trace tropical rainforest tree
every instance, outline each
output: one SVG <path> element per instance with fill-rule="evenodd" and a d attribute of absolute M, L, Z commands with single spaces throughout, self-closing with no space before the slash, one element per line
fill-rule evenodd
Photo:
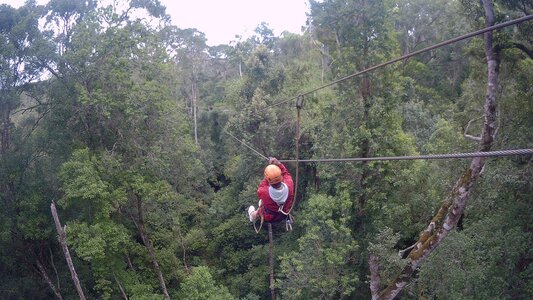
<path fill-rule="evenodd" d="M 531 1 L 510 0 L 456 1 L 387 0 L 311 1 L 304 34 L 284 32 L 277 37 L 267 23 L 259 23 L 252 37 L 238 37 L 228 45 L 208 46 L 205 34 L 195 29 L 172 26 L 164 7 L 157 0 L 85 1 L 52 0 L 40 7 L 33 0 L 18 8 L 0 5 L 0 204 L 0 299 L 76 299 L 79 289 L 90 299 L 244 299 L 387 299 L 472 298 L 531 299 L 531 199 L 533 169 L 530 156 L 471 160 L 284 163 L 294 178 L 298 170 L 298 194 L 293 211 L 295 229 L 286 233 L 284 224 L 274 224 L 271 249 L 265 225 L 257 234 L 245 214 L 249 205 L 257 206 L 257 190 L 268 156 L 287 159 L 367 157 L 466 152 L 532 147 L 532 21 L 525 22 L 420 54 L 360 76 L 349 76 L 375 65 L 474 30 L 531 14 Z M 63 228 L 56 228 L 49 210 L 53 201 Z M 69 269 L 74 265 L 80 285 L 75 287 Z M 66 262 L 62 249 L 69 248 L 71 262 Z M 302 100 L 303 107 L 296 109 L 296 99 Z"/>

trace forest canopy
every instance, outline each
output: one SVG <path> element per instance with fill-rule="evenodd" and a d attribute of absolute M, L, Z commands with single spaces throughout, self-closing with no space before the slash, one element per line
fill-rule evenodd
<path fill-rule="evenodd" d="M 176 28 L 158 0 L 50 0 L 45 6 L 29 0 L 19 8 L 0 4 L 0 299 L 239 299 L 533 299 L 533 252 L 533 162 L 531 154 L 488 158 L 345 162 L 322 162 L 318 159 L 408 156 L 533 148 L 533 2 L 521 0 L 348 0 L 309 1 L 308 19 L 303 34 L 285 32 L 276 37 L 266 23 L 258 24 L 253 37 L 239 38 L 227 45 L 207 46 L 205 34 L 193 28 Z M 257 235 L 245 211 L 258 202 L 257 191 L 268 157 L 281 159 L 293 177 L 298 173 L 293 229 L 286 232 L 284 224 L 273 224 L 273 245 L 270 249 L 267 225 Z M 525 21 L 420 53 L 357 76 L 353 74 L 470 32 L 521 18 Z M 269 265 L 269 248 L 272 256 L 273 271 Z M 295 163 L 295 158 L 312 161 Z"/>

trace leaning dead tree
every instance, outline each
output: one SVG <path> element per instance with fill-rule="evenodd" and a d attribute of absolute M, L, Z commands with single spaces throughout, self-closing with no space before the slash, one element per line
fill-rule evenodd
<path fill-rule="evenodd" d="M 402 271 L 388 286 L 382 288 L 379 273 L 379 259 L 371 253 L 369 260 L 371 279 L 370 285 L 372 298 L 377 300 L 394 299 L 410 281 L 416 270 L 421 264 L 440 244 L 455 227 L 464 211 L 473 186 L 484 168 L 486 158 L 476 156 L 471 162 L 469 167 L 456 182 L 451 191 L 425 230 L 420 233 L 419 240 L 413 245 Z M 479 151 L 489 151 L 493 143 L 496 127 L 496 99 L 498 83 L 500 60 L 500 48 L 493 46 L 493 34 L 490 30 L 484 34 L 485 51 L 487 62 L 488 74 L 484 108 L 484 122 L 482 132 L 479 138 Z M 485 13 L 485 26 L 492 26 L 495 22 L 492 0 L 481 0 Z"/>
<path fill-rule="evenodd" d="M 54 201 L 51 204 L 51 210 L 59 237 L 59 241 L 62 247 L 71 275 L 77 291 L 81 300 L 85 300 L 86 299 L 84 294 L 77 274 L 74 267 L 66 241 L 66 235 L 65 231 L 61 226 L 59 218 L 57 212 L 56 207 Z"/>

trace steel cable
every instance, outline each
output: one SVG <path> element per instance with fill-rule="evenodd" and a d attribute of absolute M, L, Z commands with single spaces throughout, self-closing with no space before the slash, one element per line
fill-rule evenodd
<path fill-rule="evenodd" d="M 340 82 L 377 69 L 403 60 L 422 53 L 469 38 L 482 34 L 486 32 L 499 29 L 526 21 L 533 19 L 533 15 L 528 15 L 517 19 L 487 27 L 483 29 L 465 34 L 430 46 L 374 66 L 344 77 L 293 97 L 270 105 L 275 106 L 294 100 L 335 84 Z M 517 155 L 526 155 L 533 154 L 533 149 L 518 149 L 514 150 L 507 150 L 480 152 L 466 153 L 438 154 L 429 155 L 409 156 L 379 157 L 357 158 L 344 158 L 296 160 L 280 160 L 280 162 L 295 162 L 299 163 L 316 162 L 337 162 L 360 161 L 390 161 L 394 160 L 445 159 L 461 158 L 484 157 L 493 157 Z M 224 132 L 257 154 L 264 159 L 268 161 L 268 158 L 224 129 Z"/>
<path fill-rule="evenodd" d="M 223 129 L 224 132 L 229 135 L 236 140 L 260 156 L 264 159 L 267 160 L 269 160 L 269 158 L 259 152 L 250 146 L 248 145 L 244 142 L 240 140 L 230 133 L 227 130 Z"/>
<path fill-rule="evenodd" d="M 305 96 L 313 93 L 317 91 L 338 83 L 346 80 L 380 68 L 403 60 L 422 53 L 426 52 L 466 39 L 491 31 L 499 29 L 516 24 L 533 19 L 533 15 L 528 15 L 517 19 L 494 25 L 477 31 L 472 32 L 450 39 L 416 51 L 407 54 L 380 64 L 376 65 L 355 73 L 346 76 L 308 91 L 293 97 L 270 105 L 271 106 L 275 106 L 283 104 L 296 99 L 300 96 Z"/>
<path fill-rule="evenodd" d="M 528 155 L 533 155 L 533 147 L 528 149 L 518 149 L 502 150 L 482 152 L 461 153 L 439 154 L 422 155 L 412 156 L 402 156 L 380 157 L 354 158 L 335 158 L 327 159 L 329 158 L 319 159 L 298 159 L 299 163 L 322 162 L 349 162 L 372 161 L 385 161 L 408 160 L 421 160 L 444 159 L 472 158 L 477 157 L 501 157 L 505 156 Z M 280 162 L 296 162 L 296 160 L 280 160 Z"/>

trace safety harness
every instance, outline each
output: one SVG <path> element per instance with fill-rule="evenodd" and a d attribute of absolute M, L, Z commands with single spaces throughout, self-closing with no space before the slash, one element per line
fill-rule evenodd
<path fill-rule="evenodd" d="M 291 231 L 293 230 L 292 223 L 294 222 L 294 218 L 290 212 L 290 210 L 286 214 L 283 210 L 283 204 L 282 206 L 278 206 L 278 210 L 276 211 L 269 209 L 266 206 L 262 207 L 266 213 L 273 214 L 280 213 L 284 215 L 285 217 L 285 225 L 286 231 Z M 257 219 L 253 224 L 256 233 L 259 233 L 263 225 L 263 223 L 265 223 L 263 215 L 259 212 L 260 220 L 260 224 L 259 228 L 256 227 Z M 281 221 L 271 222 L 266 222 L 269 223 L 277 223 L 282 221 L 284 220 L 279 220 Z M 257 209 L 261 210 L 261 206 Z"/>

